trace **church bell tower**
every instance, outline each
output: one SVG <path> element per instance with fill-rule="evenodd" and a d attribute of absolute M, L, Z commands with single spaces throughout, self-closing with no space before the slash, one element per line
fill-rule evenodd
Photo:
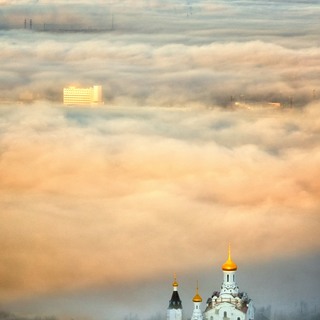
<path fill-rule="evenodd" d="M 202 298 L 199 294 L 198 287 L 198 283 L 197 285 L 196 294 L 192 300 L 194 304 L 194 308 L 191 320 L 203 320 L 202 312 L 200 308 L 202 300 Z"/>
<path fill-rule="evenodd" d="M 178 289 L 178 283 L 175 275 L 174 280 L 173 284 L 172 282 L 173 290 L 172 295 L 170 301 L 169 300 L 169 305 L 167 311 L 167 320 L 182 320 L 182 303 L 179 296 Z"/>

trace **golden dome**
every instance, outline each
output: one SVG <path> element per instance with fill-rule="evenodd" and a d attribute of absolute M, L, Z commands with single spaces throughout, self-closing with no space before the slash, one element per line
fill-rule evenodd
<path fill-rule="evenodd" d="M 176 275 L 174 275 L 174 282 L 172 284 L 173 287 L 178 287 L 178 283 L 176 279 Z"/>
<path fill-rule="evenodd" d="M 198 290 L 198 286 L 197 284 L 196 294 L 193 299 L 193 302 L 202 302 L 202 297 L 199 295 Z"/>
<path fill-rule="evenodd" d="M 196 294 L 193 299 L 193 302 L 202 302 L 202 299 L 200 295 L 198 294 Z"/>
<path fill-rule="evenodd" d="M 224 271 L 235 271 L 237 270 L 237 266 L 236 263 L 233 262 L 231 258 L 231 251 L 230 246 L 229 244 L 228 257 L 227 261 L 223 264 L 222 269 Z"/>

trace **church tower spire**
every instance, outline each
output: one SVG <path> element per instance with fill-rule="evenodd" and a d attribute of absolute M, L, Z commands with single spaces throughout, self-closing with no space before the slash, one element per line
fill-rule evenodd
<path fill-rule="evenodd" d="M 222 269 L 224 271 L 236 271 L 237 269 L 237 265 L 232 261 L 231 256 L 231 246 L 229 243 L 228 252 L 228 257 L 227 261 L 223 264 Z"/>
<path fill-rule="evenodd" d="M 176 275 L 174 275 L 174 282 L 172 283 L 173 289 L 172 295 L 170 301 L 169 300 L 169 305 L 167 311 L 167 320 L 182 320 L 182 304 L 181 300 L 179 296 L 178 289 L 178 285 L 179 285 L 176 278 Z"/>
<path fill-rule="evenodd" d="M 229 243 L 228 253 L 228 257 L 227 261 L 223 264 L 222 268 L 224 276 L 223 282 L 221 288 L 220 296 L 230 297 L 233 296 L 237 295 L 239 291 L 239 289 L 236 283 L 236 275 L 237 267 L 236 263 L 232 260 L 231 255 L 231 247 Z"/>
<path fill-rule="evenodd" d="M 194 308 L 191 320 L 202 320 L 203 318 L 202 313 L 200 307 L 202 300 L 201 296 L 199 295 L 198 288 L 198 281 L 197 283 L 196 294 L 193 299 L 194 304 Z"/>

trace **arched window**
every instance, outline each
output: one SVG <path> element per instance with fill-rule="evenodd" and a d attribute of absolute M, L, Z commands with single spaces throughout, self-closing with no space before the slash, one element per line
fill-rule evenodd
<path fill-rule="evenodd" d="M 235 275 L 233 275 L 233 281 L 235 281 Z"/>
<path fill-rule="evenodd" d="M 227 312 L 225 310 L 224 314 L 224 318 L 228 317 L 227 316 Z"/>
<path fill-rule="evenodd" d="M 227 275 L 227 282 L 229 282 L 229 275 Z"/>
<path fill-rule="evenodd" d="M 240 317 L 237 317 L 237 320 L 241 320 Z"/>

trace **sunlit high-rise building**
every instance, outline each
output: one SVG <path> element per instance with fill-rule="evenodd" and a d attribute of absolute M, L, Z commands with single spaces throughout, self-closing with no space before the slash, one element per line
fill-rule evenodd
<path fill-rule="evenodd" d="M 78 105 L 87 106 L 98 105 L 103 104 L 102 95 L 102 87 L 99 85 L 94 85 L 96 86 L 85 88 L 78 88 L 74 86 L 71 86 L 63 89 L 63 103 L 66 105 L 73 105 L 77 106 Z"/>

